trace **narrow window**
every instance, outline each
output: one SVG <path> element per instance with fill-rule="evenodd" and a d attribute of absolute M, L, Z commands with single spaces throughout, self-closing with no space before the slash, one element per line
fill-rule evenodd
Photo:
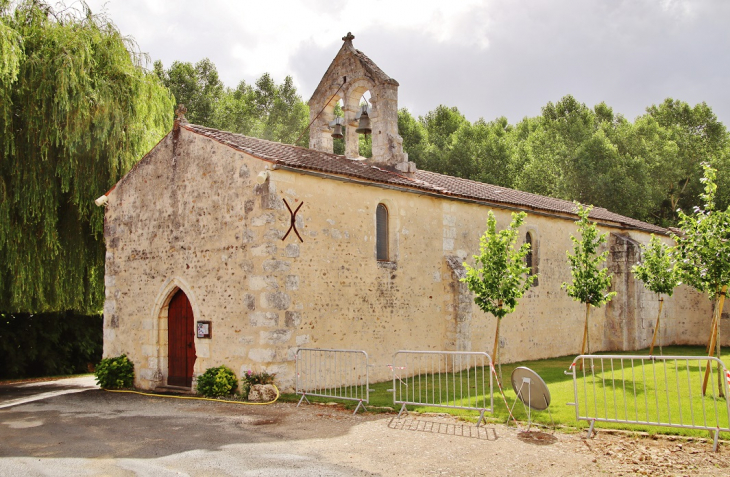
<path fill-rule="evenodd" d="M 377 242 L 376 247 L 377 261 L 389 261 L 389 248 L 388 244 L 389 240 L 388 221 L 388 211 L 384 204 L 378 204 L 376 211 L 376 238 Z"/>
<path fill-rule="evenodd" d="M 538 252 L 536 248 L 537 246 L 536 242 L 533 240 L 533 236 L 531 232 L 527 232 L 525 238 L 525 243 L 530 245 L 530 250 L 525 257 L 525 263 L 529 270 L 528 273 L 531 276 L 537 274 L 537 262 Z M 538 278 L 535 278 L 532 283 L 532 286 L 538 286 Z"/>

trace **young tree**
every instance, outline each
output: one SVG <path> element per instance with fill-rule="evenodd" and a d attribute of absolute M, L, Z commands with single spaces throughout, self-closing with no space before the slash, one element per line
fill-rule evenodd
<path fill-rule="evenodd" d="M 716 349 L 718 358 L 720 355 L 720 320 L 730 278 L 730 207 L 724 211 L 715 209 L 715 196 L 717 189 L 715 182 L 717 171 L 707 163 L 703 163 L 704 175 L 701 180 L 704 185 L 704 193 L 700 195 L 704 203 L 704 209 L 696 207 L 694 215 L 689 215 L 679 210 L 681 235 L 672 236 L 676 240 L 679 257 L 679 264 L 683 281 L 701 292 L 706 293 L 715 303 L 708 348 L 708 352 L 711 357 Z M 705 392 L 710 367 L 708 365 L 703 386 L 703 393 Z M 722 394 L 722 384 L 719 390 Z"/>
<path fill-rule="evenodd" d="M 461 279 L 475 295 L 474 302 L 486 313 L 490 313 L 497 318 L 493 356 L 494 362 L 499 363 L 498 345 L 501 319 L 516 308 L 518 301 L 530 287 L 537 275 L 530 275 L 524 259 L 530 250 L 530 244 L 523 244 L 517 249 L 518 229 L 523 223 L 527 213 L 513 213 L 511 222 L 508 228 L 497 231 L 495 215 L 490 211 L 488 215 L 487 229 L 480 239 L 480 255 L 473 255 L 475 268 L 465 263 L 466 277 Z"/>
<path fill-rule="evenodd" d="M 586 315 L 581 354 L 587 349 L 590 354 L 589 326 L 590 307 L 599 307 L 611 300 L 616 293 L 607 291 L 611 285 L 611 276 L 608 269 L 599 267 L 607 258 L 609 251 L 598 254 L 598 249 L 606 240 L 607 234 L 599 235 L 596 224 L 588 219 L 592 206 L 585 207 L 576 203 L 579 219 L 576 223 L 580 237 L 570 236 L 574 244 L 573 255 L 568 250 L 567 255 L 571 270 L 572 283 L 563 283 L 561 288 L 565 288 L 570 297 L 586 305 Z"/>
<path fill-rule="evenodd" d="M 82 1 L 79 7 L 52 6 L 42 0 L 0 1 L 0 196 L 0 311 L 7 313 L 38 313 L 70 310 L 82 314 L 98 314 L 102 308 L 104 267 L 103 210 L 94 206 L 94 200 L 113 185 L 171 128 L 173 99 L 154 74 L 148 73 L 141 66 L 142 57 L 109 19 L 92 14 Z"/>
<path fill-rule="evenodd" d="M 652 234 L 650 242 L 647 246 L 642 245 L 642 261 L 633 267 L 632 271 L 636 277 L 643 282 L 646 288 L 657 294 L 659 301 L 659 309 L 649 354 L 653 355 L 653 350 L 660 328 L 660 320 L 664 298 L 660 294 L 666 294 L 671 297 L 675 288 L 680 284 L 679 272 L 678 267 L 674 259 L 673 250 Z"/>

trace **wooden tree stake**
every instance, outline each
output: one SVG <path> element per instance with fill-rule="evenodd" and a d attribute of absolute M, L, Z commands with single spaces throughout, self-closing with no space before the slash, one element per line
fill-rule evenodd
<path fill-rule="evenodd" d="M 653 355 L 653 351 L 657 337 L 659 332 L 660 324 L 660 319 L 662 311 L 663 303 L 664 299 L 660 297 L 659 302 L 659 310 L 657 318 L 654 332 L 652 342 L 650 347 L 650 351 L 649 355 Z"/>
<path fill-rule="evenodd" d="M 582 345 L 581 350 L 581 355 L 585 354 L 586 344 L 588 344 L 588 352 L 590 355 L 589 332 L 588 334 L 589 323 L 590 307 L 591 307 L 590 303 L 586 303 L 586 315 L 584 327 L 584 332 Z M 582 359 L 578 369 L 582 370 Z"/>
<path fill-rule="evenodd" d="M 727 284 L 722 289 L 716 304 L 716 308 L 713 317 L 713 325 L 711 333 L 710 344 L 708 351 L 708 356 L 712 357 L 719 337 L 719 333 L 720 321 L 724 304 L 724 301 L 727 290 Z M 706 395 L 706 390 L 709 378 L 711 365 L 711 361 L 708 360 L 708 365 L 707 365 L 703 382 L 702 395 Z M 722 381 L 720 381 L 720 393 L 724 395 L 723 390 Z M 719 368 L 717 374 L 721 374 Z M 717 348 L 720 349 L 719 342 Z"/>

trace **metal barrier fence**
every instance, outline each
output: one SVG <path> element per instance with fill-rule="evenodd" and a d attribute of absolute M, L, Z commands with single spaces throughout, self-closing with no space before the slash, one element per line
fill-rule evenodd
<path fill-rule="evenodd" d="M 361 408 L 365 409 L 364 403 L 369 403 L 369 368 L 367 352 L 359 350 L 323 349 L 299 348 L 296 354 L 296 394 L 302 394 L 297 407 L 305 400 L 309 402 L 306 396 L 314 396 L 337 399 L 359 401 L 354 413 Z"/>
<path fill-rule="evenodd" d="M 493 398 L 492 363 L 491 358 L 487 353 L 479 352 L 413 351 L 402 350 L 394 354 L 392 367 L 393 373 L 393 396 L 394 404 L 402 404 L 398 417 L 403 413 L 407 405 L 414 405 L 480 411 L 477 427 L 484 419 L 484 413 L 493 411 Z"/>
<path fill-rule="evenodd" d="M 728 374 L 722 361 L 712 357 L 702 356 L 579 355 L 565 374 L 573 376 L 575 402 L 567 404 L 575 407 L 576 419 L 590 421 L 589 438 L 596 422 L 621 423 L 706 430 L 715 433 L 713 450 L 717 450 L 719 432 L 730 432 L 730 402 L 728 398 Z M 709 377 L 705 394 L 702 390 L 706 371 Z"/>

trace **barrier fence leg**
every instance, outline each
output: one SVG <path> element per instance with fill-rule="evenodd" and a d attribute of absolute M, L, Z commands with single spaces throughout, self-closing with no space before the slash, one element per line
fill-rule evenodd
<path fill-rule="evenodd" d="M 302 394 L 302 396 L 299 401 L 297 405 L 298 408 L 302 402 L 303 401 L 307 400 L 306 401 L 309 405 L 310 403 L 306 397 L 306 394 Z"/>
<path fill-rule="evenodd" d="M 591 420 L 590 426 L 588 432 L 588 434 L 586 438 L 591 438 L 593 435 L 595 420 Z"/>
<path fill-rule="evenodd" d="M 485 410 L 483 408 L 480 412 L 480 414 L 476 427 L 479 427 L 482 422 L 485 422 L 484 417 Z"/>
<path fill-rule="evenodd" d="M 402 413 L 405 411 L 407 412 L 406 408 L 406 404 L 404 403 L 401 408 L 398 414 L 397 418 L 400 418 Z"/>
<path fill-rule="evenodd" d="M 367 410 L 362 400 L 359 400 L 358 404 L 353 414 L 357 414 L 357 413 L 361 406 L 363 410 L 364 411 L 366 412 Z"/>
<path fill-rule="evenodd" d="M 720 428 L 716 429 L 714 435 L 713 452 L 717 452 L 718 450 L 719 429 Z"/>

